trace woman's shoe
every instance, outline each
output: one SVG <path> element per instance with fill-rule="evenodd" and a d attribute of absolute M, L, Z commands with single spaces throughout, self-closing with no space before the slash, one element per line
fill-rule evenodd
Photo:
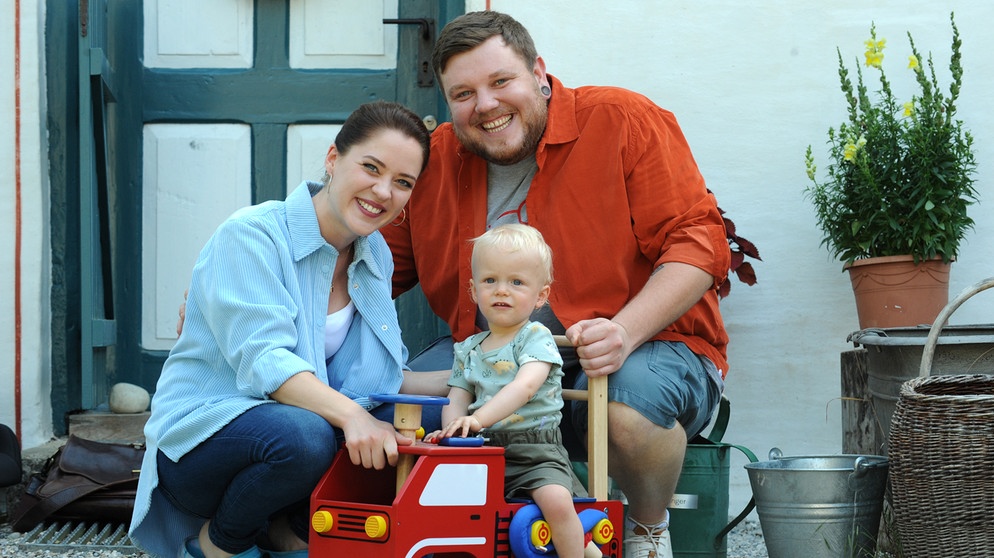
<path fill-rule="evenodd" d="M 186 539 L 179 552 L 176 558 L 205 558 L 198 541 L 198 537 L 194 536 Z"/>
<path fill-rule="evenodd" d="M 205 558 L 198 541 L 198 537 L 190 537 L 185 542 L 178 555 L 178 558 Z M 263 558 L 263 554 L 257 546 L 254 546 L 249 549 L 233 556 L 232 558 Z M 301 558 L 307 558 L 306 551 L 302 551 L 305 553 L 298 556 Z M 290 558 L 299 558 L 297 556 L 290 556 Z"/>

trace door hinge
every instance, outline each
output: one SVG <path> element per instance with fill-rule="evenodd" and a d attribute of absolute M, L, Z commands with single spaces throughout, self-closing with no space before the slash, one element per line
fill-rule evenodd
<path fill-rule="evenodd" d="M 79 11 L 80 31 L 82 37 L 86 37 L 88 33 L 88 27 L 89 11 L 88 0 L 80 0 L 79 7 Z"/>
<path fill-rule="evenodd" d="M 431 65 L 431 55 L 434 41 L 435 29 L 435 23 L 433 19 L 421 18 L 410 18 L 408 19 L 383 19 L 383 24 L 412 25 L 418 25 L 420 28 L 417 63 L 418 67 L 417 76 L 418 76 L 417 83 L 419 87 L 433 87 L 434 83 L 433 76 L 433 71 Z"/>

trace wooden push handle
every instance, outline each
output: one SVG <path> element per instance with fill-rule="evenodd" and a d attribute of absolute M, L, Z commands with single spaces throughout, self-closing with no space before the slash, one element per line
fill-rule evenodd
<path fill-rule="evenodd" d="M 587 436 L 588 446 L 588 495 L 598 500 L 608 500 L 608 473 L 607 466 L 608 454 L 607 449 L 608 423 L 607 375 L 597 377 L 588 377 L 588 390 L 563 389 L 563 399 L 588 402 L 588 432 Z M 560 347 L 573 347 L 564 335 L 554 335 L 555 343 Z"/>

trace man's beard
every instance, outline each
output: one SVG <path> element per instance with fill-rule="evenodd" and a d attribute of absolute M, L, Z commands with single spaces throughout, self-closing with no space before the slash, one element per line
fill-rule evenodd
<path fill-rule="evenodd" d="M 483 141 L 477 141 L 464 135 L 458 128 L 454 128 L 457 138 L 466 149 L 490 163 L 501 165 L 510 165 L 521 161 L 535 153 L 543 135 L 547 121 L 548 109 L 545 99 L 539 98 L 529 118 L 523 120 L 522 125 L 524 132 L 523 140 L 518 148 L 512 150 L 506 147 L 499 147 L 495 149 Z M 515 118 L 522 118 L 522 113 L 518 112 Z"/>

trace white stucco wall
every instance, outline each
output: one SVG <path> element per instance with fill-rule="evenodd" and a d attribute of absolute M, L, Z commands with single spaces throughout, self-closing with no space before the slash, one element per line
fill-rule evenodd
<path fill-rule="evenodd" d="M 48 296 L 50 288 L 47 167 L 43 111 L 43 72 L 41 64 L 43 4 L 33 0 L 20 0 L 18 18 L 15 0 L 0 0 L 0 313 L 3 317 L 0 321 L 0 422 L 15 430 L 15 366 L 19 356 L 21 401 L 21 439 L 24 447 L 33 447 L 50 439 L 52 432 L 50 394 L 50 337 Z M 15 311 L 15 264 L 19 260 L 20 282 L 19 343 L 17 339 L 17 315 Z M 20 231 L 20 258 L 15 258 L 18 223 Z M 15 26 L 19 21 L 20 45 L 15 49 Z M 18 190 L 20 197 L 20 218 L 16 215 Z M 20 106 L 19 126 L 15 108 L 18 98 Z M 19 79 L 15 74 L 19 59 Z"/>
<path fill-rule="evenodd" d="M 807 183 L 803 159 L 805 147 L 812 143 L 823 169 L 825 131 L 842 121 L 844 111 L 837 81 L 835 49 L 838 45 L 849 60 L 860 58 L 871 20 L 888 43 L 888 70 L 899 91 L 911 89 L 901 72 L 907 53 L 905 31 L 912 32 L 920 49 L 933 51 L 940 70 L 944 70 L 950 42 L 948 12 L 955 10 L 963 41 L 965 76 L 959 114 L 975 134 L 981 204 L 972 210 L 977 229 L 968 236 L 953 270 L 951 294 L 994 274 L 989 251 L 994 230 L 994 113 L 987 110 L 985 94 L 994 89 L 994 61 L 984 53 L 994 51 L 994 38 L 987 28 L 994 19 L 994 4 L 984 0 L 839 0 L 833 3 L 760 0 L 665 1 L 489 0 L 489 7 L 512 14 L 530 28 L 549 71 L 571 86 L 608 83 L 640 91 L 677 115 L 707 181 L 741 234 L 756 243 L 765 261 L 755 264 L 760 283 L 752 288 L 736 283 L 722 307 L 732 341 L 727 392 L 733 404 L 732 423 L 725 440 L 750 447 L 762 457 L 774 445 L 791 454 L 838 453 L 841 449 L 839 354 L 852 348 L 845 337 L 858 327 L 848 279 L 820 243 L 812 209 L 801 194 Z M 21 198 L 21 382 L 24 444 L 27 448 L 47 440 L 51 432 L 48 296 L 50 290 L 46 161 L 40 59 L 42 1 L 20 0 Z M 0 423 L 13 424 L 14 358 L 14 226 L 15 181 L 13 0 L 0 0 L 0 315 Z M 968 302 L 953 315 L 952 324 L 994 322 L 994 297 L 987 292 Z M 738 456 L 732 467 L 732 512 L 743 505 L 751 493 Z M 470 10 L 487 6 L 486 0 L 468 0 Z"/>
<path fill-rule="evenodd" d="M 804 150 L 810 143 L 824 169 L 826 130 L 841 123 L 846 114 L 838 84 L 836 45 L 847 60 L 861 59 L 871 22 L 876 22 L 878 37 L 888 38 L 884 65 L 897 91 L 911 92 L 912 83 L 904 69 L 910 53 L 905 32 L 910 30 L 920 51 L 932 50 L 944 85 L 951 41 L 949 11 L 954 11 L 963 42 L 964 83 L 958 113 L 974 133 L 981 204 L 970 211 L 977 228 L 967 238 L 951 274 L 951 295 L 994 273 L 990 252 L 994 224 L 994 116 L 989 109 L 989 92 L 994 90 L 994 41 L 988 26 L 994 19 L 994 4 L 983 0 L 935 1 L 900 0 L 809 2 L 715 0 L 578 2 L 573 0 L 490 0 L 489 8 L 510 13 L 530 29 L 549 71 L 570 86 L 590 84 L 616 85 L 638 90 L 677 115 L 707 182 L 741 234 L 757 245 L 764 260 L 754 264 L 760 282 L 752 288 L 736 282 L 722 308 L 731 339 L 727 393 L 732 403 L 732 422 L 724 440 L 752 448 L 762 460 L 774 445 L 790 456 L 841 452 L 840 353 L 854 348 L 845 339 L 858 326 L 848 277 L 823 247 L 811 205 L 801 195 L 806 184 Z M 970 300 L 953 315 L 951 323 L 994 323 L 994 297 L 987 291 Z M 743 506 L 751 494 L 742 459 L 735 458 L 731 472 L 733 513 Z M 487 2 L 471 1 L 470 9 L 483 9 Z"/>

